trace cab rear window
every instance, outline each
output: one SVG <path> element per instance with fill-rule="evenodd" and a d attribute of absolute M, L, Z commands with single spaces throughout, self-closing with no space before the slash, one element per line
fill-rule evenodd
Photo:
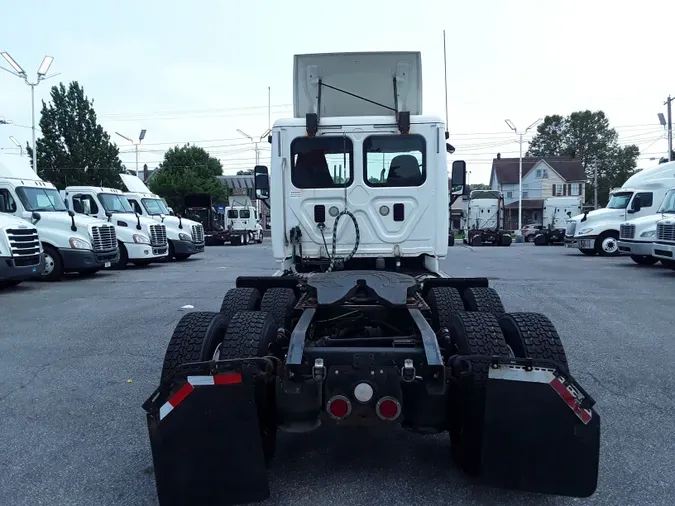
<path fill-rule="evenodd" d="M 368 186 L 381 187 L 403 187 L 420 186 L 426 181 L 426 172 L 425 139 L 419 135 L 377 135 L 366 138 L 363 145 L 364 170 L 364 181 Z"/>
<path fill-rule="evenodd" d="M 332 188 L 349 186 L 353 180 L 353 145 L 351 140 L 345 136 L 324 136 L 320 137 L 306 137 L 296 138 L 291 144 L 291 182 L 297 188 Z"/>

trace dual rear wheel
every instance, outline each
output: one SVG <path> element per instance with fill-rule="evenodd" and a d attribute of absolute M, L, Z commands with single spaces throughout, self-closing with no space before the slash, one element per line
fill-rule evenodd
<path fill-rule="evenodd" d="M 225 293 L 220 312 L 193 312 L 185 314 L 177 324 L 166 351 L 161 375 L 162 381 L 173 376 L 176 383 L 180 382 L 178 370 L 182 364 L 215 360 L 231 360 L 254 357 L 264 357 L 270 355 L 270 347 L 276 340 L 278 327 L 288 325 L 296 300 L 293 290 L 281 288 L 268 289 L 262 298 L 256 288 L 234 288 Z M 269 375 L 264 379 L 258 379 L 254 388 L 264 454 L 266 461 L 271 461 L 275 453 L 277 425 L 276 418 L 274 378 Z"/>
<path fill-rule="evenodd" d="M 447 356 L 466 355 L 499 356 L 553 360 L 563 371 L 567 372 L 568 364 L 562 342 L 554 326 L 545 315 L 537 313 L 506 313 L 498 293 L 490 287 L 468 288 L 462 292 L 452 287 L 435 287 L 430 290 L 427 299 L 432 315 L 432 327 L 438 331 L 445 327 L 449 332 L 449 342 L 445 343 Z M 481 466 L 482 437 L 485 408 L 485 392 L 490 364 L 488 360 L 477 360 L 471 359 L 471 373 L 453 384 L 451 390 L 449 410 L 449 429 L 453 459 L 465 472 L 475 475 L 479 474 Z"/>

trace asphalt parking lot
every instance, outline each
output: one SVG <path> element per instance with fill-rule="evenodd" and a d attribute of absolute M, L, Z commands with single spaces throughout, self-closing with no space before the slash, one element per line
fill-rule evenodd
<path fill-rule="evenodd" d="M 508 248 L 454 246 L 442 266 L 452 276 L 488 276 L 500 293 L 508 311 L 538 311 L 547 314 L 556 325 L 565 345 L 573 374 L 596 400 L 603 423 L 600 481 L 597 493 L 587 500 L 529 495 L 493 489 L 472 482 L 450 463 L 448 436 L 419 436 L 399 429 L 350 431 L 320 430 L 299 436 L 280 434 L 277 455 L 270 472 L 271 499 L 264 505 L 298 504 L 333 505 L 409 504 L 432 505 L 527 504 L 668 505 L 675 496 L 675 397 L 673 310 L 675 306 L 675 272 L 659 267 L 637 267 L 629 258 L 584 257 L 573 249 L 516 244 Z M 0 295 L 0 505 L 157 505 L 151 457 L 142 403 L 157 386 L 163 354 L 174 326 L 186 310 L 218 310 L 223 295 L 239 274 L 266 274 L 276 270 L 268 243 L 243 247 L 214 247 L 186 262 L 100 273 L 91 279 L 74 278 L 57 284 L 25 283 Z"/>

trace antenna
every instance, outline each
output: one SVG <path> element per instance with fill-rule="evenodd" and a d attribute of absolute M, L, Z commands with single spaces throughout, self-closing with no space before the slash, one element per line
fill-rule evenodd
<path fill-rule="evenodd" d="M 449 128 L 448 117 L 448 91 L 447 70 L 447 66 L 446 43 L 446 39 L 445 30 L 443 30 L 443 41 L 444 49 L 443 47 L 444 61 L 445 85 L 445 91 L 446 125 L 446 140 L 448 137 Z"/>

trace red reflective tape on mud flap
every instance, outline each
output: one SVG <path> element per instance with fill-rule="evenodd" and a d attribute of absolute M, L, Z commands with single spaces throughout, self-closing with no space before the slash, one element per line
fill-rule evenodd
<path fill-rule="evenodd" d="M 242 383 L 242 375 L 239 373 L 225 373 L 214 376 L 189 376 L 186 383 L 172 396 L 168 400 L 165 404 L 161 406 L 159 413 L 161 421 L 189 395 L 194 390 L 195 386 L 229 385 Z"/>
<path fill-rule="evenodd" d="M 588 424 L 592 417 L 592 412 L 588 409 L 581 408 L 579 401 L 569 390 L 557 376 L 549 383 L 551 386 L 561 397 L 583 423 Z"/>

